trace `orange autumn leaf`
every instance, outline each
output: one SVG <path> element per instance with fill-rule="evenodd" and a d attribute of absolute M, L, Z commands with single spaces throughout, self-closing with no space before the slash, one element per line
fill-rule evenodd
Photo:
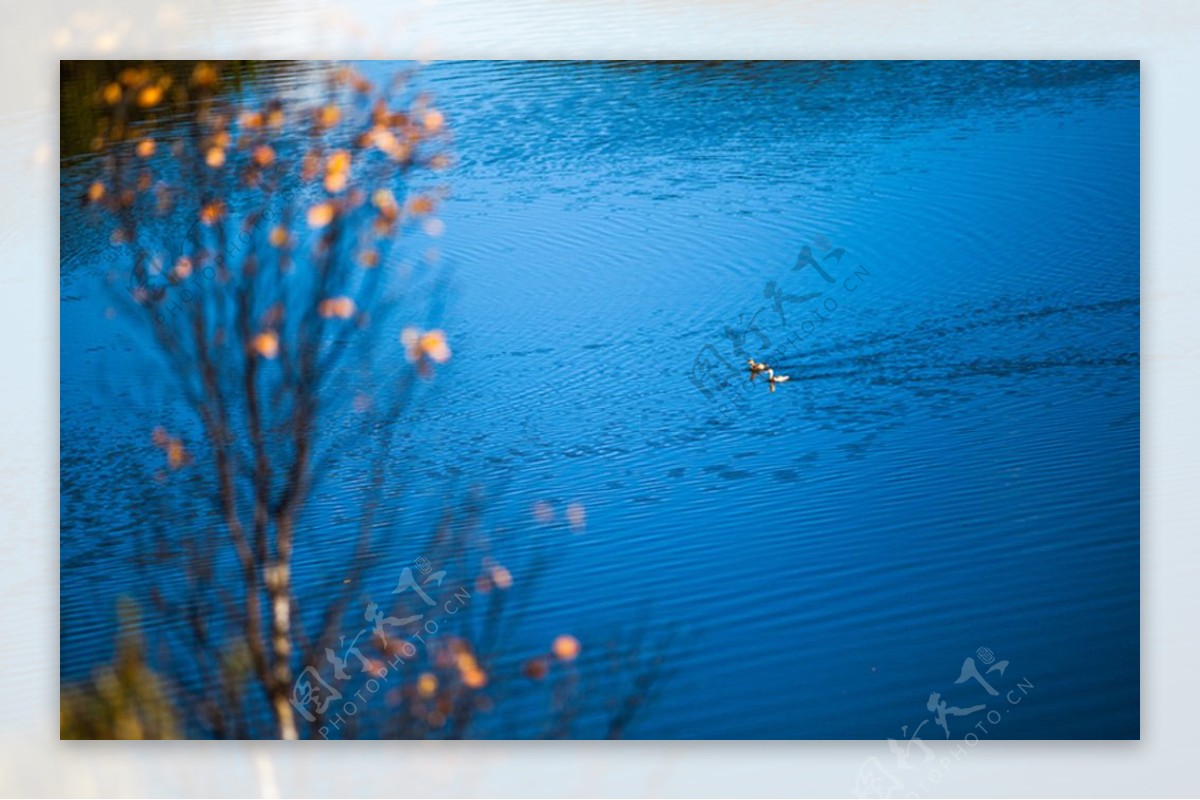
<path fill-rule="evenodd" d="M 346 173 L 328 173 L 324 180 L 324 186 L 327 191 L 332 194 L 336 194 L 342 191 L 346 188 L 348 179 Z"/>
<path fill-rule="evenodd" d="M 439 130 L 443 127 L 445 120 L 444 115 L 439 110 L 429 110 L 424 115 L 422 121 L 426 129 L 430 132 L 435 132 Z"/>
<path fill-rule="evenodd" d="M 216 68 L 210 64 L 206 63 L 200 63 L 194 68 L 192 76 L 192 82 L 195 86 L 208 89 L 213 87 L 218 83 L 219 74 Z"/>
<path fill-rule="evenodd" d="M 372 204 L 381 209 L 388 208 L 395 208 L 397 204 L 394 194 L 390 189 L 382 188 L 376 190 L 372 195 Z"/>
<path fill-rule="evenodd" d="M 408 207 L 411 214 L 416 215 L 430 214 L 434 208 L 434 204 L 433 200 L 427 197 L 416 197 L 409 201 Z"/>
<path fill-rule="evenodd" d="M 257 147 L 253 152 L 253 162 L 260 167 L 266 167 L 275 161 L 275 151 L 268 145 L 263 144 Z"/>
<path fill-rule="evenodd" d="M 424 331 L 414 327 L 405 328 L 401 335 L 401 342 L 406 346 L 406 357 L 411 362 L 419 362 L 427 359 L 439 363 L 444 363 L 449 360 L 452 354 L 445 337 L 444 332 L 440 330 Z"/>
<path fill-rule="evenodd" d="M 325 189 L 331 193 L 338 193 L 345 189 L 347 185 L 351 160 L 351 154 L 345 150 L 337 150 L 330 155 L 326 163 L 326 172 L 324 183 Z"/>
<path fill-rule="evenodd" d="M 317 115 L 318 123 L 322 126 L 327 127 L 331 127 L 339 121 L 340 117 L 340 111 L 335 105 L 326 105 L 320 109 Z"/>
<path fill-rule="evenodd" d="M 163 89 L 156 85 L 152 85 L 141 89 L 137 96 L 137 103 L 139 107 L 148 108 L 155 106 L 163 99 Z"/>
<path fill-rule="evenodd" d="M 323 228 L 333 220 L 335 212 L 334 206 L 330 203 L 320 203 L 309 209 L 307 216 L 307 221 L 309 226 L 315 229 Z"/>
<path fill-rule="evenodd" d="M 215 201 L 206 204 L 201 210 L 201 221 L 206 225 L 211 226 L 221 219 L 224 215 L 224 204 L 220 201 Z"/>
<path fill-rule="evenodd" d="M 426 356 L 437 363 L 445 363 L 452 355 L 442 330 L 434 330 L 423 335 L 419 341 L 419 347 Z"/>
<path fill-rule="evenodd" d="M 118 76 L 118 80 L 126 86 L 131 87 L 147 82 L 149 78 L 149 74 L 147 70 L 129 67 L 122 70 Z"/>
<path fill-rule="evenodd" d="M 455 664 L 460 674 L 460 678 L 465 686 L 472 689 L 481 689 L 487 684 L 487 675 L 480 667 L 474 655 L 468 649 L 460 648 L 455 655 Z"/>
<path fill-rule="evenodd" d="M 354 301 L 350 298 L 345 296 L 340 296 L 322 300 L 318 308 L 318 312 L 322 317 L 329 318 L 350 319 L 354 315 L 356 308 Z"/>
<path fill-rule="evenodd" d="M 336 150 L 329 157 L 326 166 L 327 174 L 343 173 L 349 170 L 351 162 L 351 154 L 345 150 Z"/>
<path fill-rule="evenodd" d="M 561 660 L 566 661 L 571 661 L 578 657 L 581 651 L 581 646 L 579 641 L 574 637 L 568 634 L 564 634 L 557 637 L 554 641 L 552 647 L 552 651 L 555 656 Z"/>
<path fill-rule="evenodd" d="M 394 230 L 394 223 L 385 218 L 380 217 L 372 223 L 372 230 L 377 238 L 384 238 L 390 236 Z"/>
<path fill-rule="evenodd" d="M 387 189 L 377 189 L 372 196 L 372 202 L 379 210 L 384 220 L 391 222 L 399 216 L 399 206 L 395 197 L 391 190 Z"/>
<path fill-rule="evenodd" d="M 186 452 L 181 442 L 177 439 L 174 439 L 167 444 L 168 463 L 171 469 L 179 469 L 185 462 Z"/>
<path fill-rule="evenodd" d="M 278 334 L 273 331 L 265 331 L 256 335 L 253 340 L 253 350 L 266 359 L 272 359 L 276 358 L 279 352 L 279 339 Z"/>
<path fill-rule="evenodd" d="M 491 580 L 498 589 L 505 590 L 511 588 L 513 582 L 511 574 L 506 568 L 501 565 L 497 565 L 491 571 Z"/>
<path fill-rule="evenodd" d="M 402 144 L 391 131 L 383 127 L 376 127 L 370 131 L 367 135 L 373 145 L 382 152 L 394 158 L 399 159 L 406 155 L 407 151 Z"/>

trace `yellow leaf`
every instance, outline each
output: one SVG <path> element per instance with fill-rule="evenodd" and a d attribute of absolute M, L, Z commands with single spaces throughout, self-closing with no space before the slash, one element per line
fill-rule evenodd
<path fill-rule="evenodd" d="M 318 120 L 319 124 L 325 127 L 330 127 L 336 124 L 340 118 L 340 111 L 336 106 L 331 104 L 323 107 L 318 113 Z"/>
<path fill-rule="evenodd" d="M 345 150 L 336 150 L 329 157 L 326 166 L 327 174 L 343 173 L 349 170 L 351 162 L 351 156 L 349 152 Z"/>
<path fill-rule="evenodd" d="M 446 341 L 444 333 L 440 330 L 433 330 L 423 335 L 419 341 L 419 348 L 425 356 L 438 363 L 445 363 L 451 356 L 451 351 Z"/>
<path fill-rule="evenodd" d="M 193 84 L 201 88 L 211 88 L 215 86 L 218 80 L 219 75 L 217 69 L 209 63 L 200 63 L 193 69 L 192 80 Z"/>
<path fill-rule="evenodd" d="M 151 85 L 140 90 L 137 96 L 137 105 L 143 108 L 149 108 L 158 104 L 163 99 L 163 89 L 156 85 Z"/>
<path fill-rule="evenodd" d="M 401 336 L 401 341 L 406 348 L 406 357 L 411 362 L 421 362 L 427 359 L 439 363 L 444 363 L 449 360 L 452 354 L 442 330 L 422 331 L 414 326 L 403 329 Z"/>

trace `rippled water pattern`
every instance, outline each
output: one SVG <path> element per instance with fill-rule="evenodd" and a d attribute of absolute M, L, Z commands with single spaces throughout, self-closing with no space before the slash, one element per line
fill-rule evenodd
<path fill-rule="evenodd" d="M 425 396 L 412 432 L 406 518 L 427 519 L 447 495 L 477 483 L 490 489 L 486 524 L 515 551 L 543 538 L 529 512 L 535 502 L 586 507 L 587 531 L 555 542 L 555 557 L 514 640 L 532 647 L 565 630 L 587 643 L 670 630 L 668 681 L 628 734 L 648 738 L 901 738 L 927 718 L 931 691 L 960 708 L 990 699 L 975 681 L 955 684 L 965 659 L 988 647 L 1008 668 L 986 676 L 1003 689 L 1031 683 L 1019 706 L 992 700 L 1006 714 L 988 738 L 1137 738 L 1139 731 L 1139 74 L 1136 62 L 839 63 L 433 63 L 420 73 L 454 131 L 456 158 L 439 257 L 453 278 L 446 316 L 456 358 Z M 76 678 L 108 654 L 114 596 L 137 586 L 129 565 L 143 510 L 154 506 L 144 415 L 171 402 L 150 388 L 136 341 L 107 319 L 92 260 L 100 244 L 72 201 L 90 166 L 87 157 L 64 163 L 62 302 L 62 676 Z M 772 360 L 793 379 L 774 393 L 728 369 L 749 355 Z M 330 476 L 314 520 L 352 514 L 350 473 Z M 341 566 L 300 545 L 298 576 L 327 577 Z M 261 91 L 301 88 L 312 74 L 296 66 Z M 833 282 L 810 266 L 793 269 L 804 246 Z M 396 67 L 367 62 L 360 69 L 381 78 Z M 955 739 L 976 722 L 949 716 Z M 932 720 L 920 736 L 943 737 Z"/>

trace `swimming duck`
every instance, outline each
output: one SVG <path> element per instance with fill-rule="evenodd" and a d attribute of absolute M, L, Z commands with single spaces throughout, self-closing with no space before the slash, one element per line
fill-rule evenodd
<path fill-rule="evenodd" d="M 770 368 L 766 369 L 770 392 L 774 392 L 777 383 L 783 383 L 790 380 L 790 376 L 782 375 L 776 375 L 773 369 Z"/>
<path fill-rule="evenodd" d="M 756 361 L 752 358 L 748 358 L 747 362 L 750 372 L 750 380 L 754 381 L 755 377 L 759 374 L 770 369 L 765 363 Z"/>

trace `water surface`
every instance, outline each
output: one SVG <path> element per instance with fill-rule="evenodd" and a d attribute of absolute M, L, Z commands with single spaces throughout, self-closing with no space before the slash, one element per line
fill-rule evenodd
<path fill-rule="evenodd" d="M 1139 735 L 1139 73 L 1131 63 L 434 63 L 420 72 L 456 136 L 445 235 L 433 243 L 452 280 L 445 319 L 456 357 L 425 394 L 408 436 L 405 519 L 427 520 L 448 495 L 477 483 L 488 491 L 486 523 L 518 562 L 525 543 L 556 536 L 554 560 L 512 642 L 533 649 L 564 630 L 588 644 L 676 630 L 665 654 L 670 676 L 628 735 L 651 738 L 898 738 L 927 718 L 931 691 L 961 707 L 990 700 L 1006 713 L 990 738 L 1129 738 Z M 127 560 L 154 497 L 145 416 L 170 407 L 133 335 L 108 317 L 96 261 L 103 242 L 72 200 L 94 166 L 85 155 L 64 162 L 62 302 L 62 676 L 74 679 L 108 655 L 114 597 L 138 588 Z M 975 682 L 953 683 L 980 647 L 1010 664 L 987 677 L 1006 690 L 1025 680 L 1034 687 L 1017 707 L 986 697 Z M 331 475 L 314 516 L 326 522 L 347 515 L 354 475 Z M 793 378 L 773 394 L 737 370 L 747 355 L 770 360 Z M 587 508 L 582 534 L 540 525 L 530 510 L 541 501 L 561 519 L 569 503 Z M 319 68 L 290 66 L 251 91 L 301 93 Z M 325 577 L 342 568 L 313 551 L 298 555 L 298 576 Z M 793 266 L 804 246 L 834 281 Z M 381 79 L 397 66 L 367 62 L 362 71 Z M 976 722 L 950 717 L 954 739 Z"/>

